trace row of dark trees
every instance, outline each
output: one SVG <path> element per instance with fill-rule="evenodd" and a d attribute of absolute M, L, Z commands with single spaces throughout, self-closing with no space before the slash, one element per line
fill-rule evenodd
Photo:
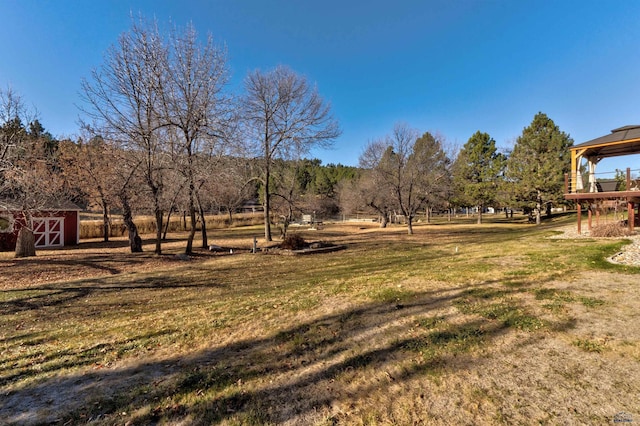
<path fill-rule="evenodd" d="M 105 239 L 109 239 L 109 210 L 121 211 L 133 253 L 143 248 L 133 217 L 138 212 L 152 212 L 156 223 L 156 253 L 161 253 L 169 216 L 176 211 L 186 212 L 191 221 L 185 253 L 192 253 L 198 219 L 201 223 L 202 245 L 207 246 L 205 214 L 214 209 L 225 208 L 229 216 L 247 200 L 258 198 L 264 208 L 265 240 L 272 240 L 271 225 L 273 216 L 281 215 L 286 222 L 303 212 L 312 210 L 326 214 L 366 210 L 380 214 L 383 226 L 394 211 L 405 218 L 412 233 L 412 223 L 419 211 L 466 206 L 478 207 L 479 217 L 486 206 L 524 206 L 534 204 L 538 222 L 544 203 L 557 201 L 572 140 L 541 112 L 523 132 L 509 156 L 496 150 L 495 141 L 486 133 L 476 132 L 456 155 L 440 135 L 422 134 L 405 124 L 397 124 L 389 136 L 369 143 L 360 158 L 360 168 L 321 164 L 319 160 L 304 160 L 312 147 L 327 146 L 341 133 L 328 105 L 306 78 L 282 66 L 266 72 L 256 71 L 247 74 L 242 95 L 231 94 L 226 86 L 229 78 L 225 48 L 215 45 L 210 36 L 202 44 L 192 26 L 162 34 L 157 25 L 140 19 L 106 52 L 104 62 L 81 86 L 85 102 L 81 136 L 76 140 L 56 141 L 26 109 L 20 97 L 10 89 L 0 92 L 0 210 L 19 209 L 28 224 L 31 212 L 64 195 L 103 210 Z"/>
<path fill-rule="evenodd" d="M 537 113 L 531 123 L 516 140 L 513 150 L 508 154 L 498 152 L 493 139 L 486 133 L 476 132 L 463 147 L 453 164 L 452 170 L 454 194 L 453 205 L 474 206 L 478 208 L 478 224 L 482 221 L 482 209 L 487 206 L 510 208 L 520 208 L 535 214 L 535 223 L 540 224 L 543 210 L 550 214 L 552 205 L 566 204 L 563 197 L 564 177 L 570 168 L 570 154 L 569 147 L 573 145 L 573 139 L 564 132 L 544 113 Z"/>

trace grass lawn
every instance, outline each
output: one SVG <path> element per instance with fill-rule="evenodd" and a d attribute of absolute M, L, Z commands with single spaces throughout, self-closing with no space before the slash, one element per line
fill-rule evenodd
<path fill-rule="evenodd" d="M 202 252 L 187 262 L 172 256 L 184 247 L 183 235 L 173 235 L 162 256 L 153 256 L 151 241 L 146 241 L 146 253 L 130 255 L 122 239 L 110 243 L 84 242 L 77 249 L 40 251 L 36 259 L 14 259 L 0 252 L 0 418 L 3 424 L 90 424 L 103 425 L 192 424 L 284 424 L 317 425 L 354 424 L 604 424 L 626 415 L 640 422 L 640 297 L 637 268 L 614 265 L 603 260 L 626 244 L 624 240 L 552 239 L 559 228 L 573 223 L 571 216 L 538 227 L 517 222 L 417 224 L 411 237 L 403 226 L 382 230 L 373 225 L 333 224 L 316 231 L 291 229 L 307 239 L 346 245 L 342 251 L 304 256 L 249 254 L 253 236 L 262 235 L 259 227 L 210 231 L 210 243 L 236 248 L 234 254 Z"/>

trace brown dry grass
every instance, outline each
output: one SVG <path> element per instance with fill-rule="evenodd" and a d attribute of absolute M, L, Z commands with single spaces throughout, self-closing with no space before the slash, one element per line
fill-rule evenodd
<path fill-rule="evenodd" d="M 615 222 L 611 223 L 607 223 L 594 226 L 593 227 L 590 232 L 590 236 L 595 237 L 623 237 L 632 235 L 632 233 L 626 225 L 622 222 Z"/>
<path fill-rule="evenodd" d="M 59 423 L 64 424 L 215 424 L 600 424 L 612 422 L 615 415 L 623 411 L 637 419 L 640 388 L 640 331 L 636 326 L 640 304 L 635 268 L 611 265 L 599 261 L 620 248 L 620 242 L 589 240 L 549 240 L 550 229 L 496 223 L 480 226 L 418 225 L 415 236 L 405 236 L 403 227 L 381 230 L 369 225 L 330 225 L 321 231 L 297 230 L 308 241 L 323 240 L 346 245 L 346 251 L 301 258 L 248 254 L 212 254 L 203 251 L 188 263 L 172 257 L 184 246 L 178 235 L 166 246 L 167 256 L 130 256 L 124 247 L 105 247 L 96 243 L 84 244 L 78 249 L 41 252 L 37 259 L 15 260 L 0 257 L 2 326 L 0 333 L 0 417 L 11 424 Z M 248 250 L 258 228 L 214 232 L 211 243 Z"/>
<path fill-rule="evenodd" d="M 238 213 L 233 215 L 232 223 L 229 223 L 228 215 L 206 215 L 207 229 L 219 229 L 231 227 L 256 225 L 263 222 L 263 218 L 262 213 Z M 81 213 L 80 238 L 84 240 L 94 238 L 99 238 L 103 236 L 103 222 L 101 214 L 91 213 Z M 152 234 L 156 232 L 155 220 L 153 216 L 135 216 L 135 222 L 141 234 Z M 173 215 L 169 220 L 169 232 L 186 232 L 189 228 L 189 219 L 184 220 L 180 215 Z M 115 237 L 119 237 L 126 236 L 126 230 L 122 218 L 115 216 L 111 216 L 111 225 L 110 236 Z"/>

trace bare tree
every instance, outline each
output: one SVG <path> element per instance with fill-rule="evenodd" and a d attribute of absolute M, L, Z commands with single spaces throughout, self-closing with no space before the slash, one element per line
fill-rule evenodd
<path fill-rule="evenodd" d="M 101 209 L 103 217 L 103 241 L 109 242 L 111 224 L 109 212 L 112 205 L 116 203 L 117 193 L 116 187 L 117 181 L 113 162 L 115 157 L 112 147 L 100 137 L 89 137 L 88 141 L 80 139 L 76 144 L 70 140 L 61 142 L 60 147 L 60 158 L 64 175 L 68 183 L 71 182 L 82 195 L 88 198 L 89 205 L 97 206 Z"/>
<path fill-rule="evenodd" d="M 31 225 L 33 213 L 46 207 L 51 209 L 63 194 L 63 181 L 57 169 L 56 154 L 57 141 L 44 129 L 37 119 L 29 119 L 29 114 L 20 96 L 10 88 L 0 91 L 0 210 L 10 215 L 17 215 L 21 224 L 15 253 L 17 257 L 35 256 L 35 242 Z"/>
<path fill-rule="evenodd" d="M 195 29 L 190 25 L 181 33 L 173 31 L 170 42 L 170 55 L 167 72 L 169 78 L 163 100 L 164 112 L 167 123 L 174 128 L 181 147 L 180 152 L 185 156 L 180 168 L 187 182 L 189 215 L 191 219 L 191 226 L 185 251 L 188 255 L 192 252 L 193 242 L 196 231 L 196 206 L 199 196 L 198 191 L 203 185 L 212 170 L 203 171 L 199 165 L 205 160 L 197 157 L 215 157 L 220 146 L 226 139 L 232 107 L 230 99 L 222 92 L 228 80 L 228 71 L 226 61 L 226 49 L 218 47 L 213 43 L 213 38 L 209 35 L 205 44 L 200 44 Z M 206 230 L 204 218 L 202 217 L 203 245 L 206 245 Z M 198 207 L 202 215 L 204 209 Z"/>
<path fill-rule="evenodd" d="M 128 161 L 129 165 L 136 165 L 131 174 L 140 173 L 151 195 L 157 230 L 155 252 L 160 255 L 163 212 L 161 203 L 163 188 L 163 172 L 167 165 L 160 129 L 167 125 L 159 113 L 159 105 L 166 82 L 167 49 L 155 24 L 148 24 L 141 19 L 139 22 L 133 21 L 131 29 L 120 36 L 118 43 L 110 47 L 105 56 L 105 61 L 101 67 L 93 71 L 91 81 L 83 80 L 82 89 L 85 100 L 89 107 L 84 110 L 89 116 L 100 124 L 101 135 L 107 140 L 116 144 L 120 152 L 126 152 L 130 157 Z M 129 230 L 131 247 L 140 252 L 143 248 L 135 243 L 137 234 L 132 219 L 124 221 Z M 127 197 L 123 196 L 122 201 L 127 205 Z"/>
<path fill-rule="evenodd" d="M 407 221 L 408 233 L 413 235 L 413 221 L 418 210 L 443 195 L 450 179 L 449 168 L 449 161 L 439 140 L 428 132 L 418 138 L 418 132 L 405 124 L 396 124 L 391 135 L 386 138 L 384 143 L 375 142 L 375 149 L 367 148 L 365 152 L 373 151 L 377 154 L 363 161 L 370 166 L 383 186 L 393 195 L 395 204 Z M 378 155 L 384 146 L 384 154 Z"/>
<path fill-rule="evenodd" d="M 289 154 L 289 160 L 280 159 L 276 159 L 271 167 L 270 192 L 271 195 L 270 206 L 271 211 L 277 212 L 279 218 L 282 223 L 281 235 L 285 239 L 288 224 L 293 221 L 294 212 L 302 212 L 301 206 L 303 195 L 303 188 L 300 187 L 298 178 L 304 162 L 301 159 L 304 154 L 303 147 L 297 145 Z M 307 207 L 314 211 L 314 206 L 309 206 L 307 202 Z"/>
<path fill-rule="evenodd" d="M 363 205 L 375 211 L 380 216 L 380 227 L 384 229 L 387 225 L 395 203 L 395 200 L 388 176 L 379 169 L 379 165 L 383 158 L 388 147 L 387 141 L 382 139 L 369 142 L 361 155 L 359 160 L 360 164 L 367 172 L 362 175 L 357 184 L 358 193 Z"/>
<path fill-rule="evenodd" d="M 165 197 L 164 204 L 167 212 L 162 238 L 165 242 L 171 225 L 171 216 L 175 213 L 179 213 L 185 211 L 187 205 L 185 188 L 187 184 L 185 177 L 178 166 L 167 169 L 164 197 Z M 172 161 L 176 164 L 182 160 L 176 155 Z"/>
<path fill-rule="evenodd" d="M 381 228 L 386 228 L 393 211 L 394 204 L 394 200 L 390 191 L 384 189 L 384 185 L 373 171 L 367 170 L 355 181 L 349 183 L 347 187 L 349 191 L 345 194 L 341 194 L 341 199 L 349 197 L 353 197 L 353 199 L 347 201 L 352 203 L 357 202 L 356 206 L 377 215 L 379 219 Z"/>
<path fill-rule="evenodd" d="M 21 145 L 26 135 L 26 130 L 24 126 L 26 115 L 24 103 L 20 95 L 15 92 L 10 86 L 5 90 L 0 90 L 0 173 L 13 167 L 11 159 L 16 156 L 16 151 Z"/>
<path fill-rule="evenodd" d="M 252 145 L 257 156 L 262 162 L 260 181 L 262 186 L 263 195 L 265 230 L 265 240 L 272 241 L 270 221 L 271 201 L 270 181 L 273 163 L 277 158 L 290 159 L 295 154 L 308 152 L 314 146 L 329 146 L 341 133 L 338 123 L 331 114 L 330 105 L 321 98 L 316 87 L 309 84 L 306 78 L 297 74 L 287 67 L 280 66 L 268 72 L 255 71 L 250 73 L 245 80 L 246 93 L 243 102 L 243 115 L 246 122 L 249 141 Z"/>
<path fill-rule="evenodd" d="M 26 125 L 29 121 L 26 108 L 23 101 L 22 97 L 10 87 L 5 90 L 0 90 L 0 196 L 7 197 L 14 188 L 13 183 L 8 178 L 9 173 L 16 168 L 16 162 L 27 149 L 27 130 Z"/>
<path fill-rule="evenodd" d="M 141 238 L 136 225 L 133 219 L 133 205 L 136 205 L 139 197 L 135 189 L 143 185 L 139 181 L 141 178 L 137 171 L 141 165 L 125 151 L 117 150 L 114 157 L 117 163 L 115 170 L 116 176 L 115 194 L 122 212 L 123 221 L 128 232 L 128 238 L 131 252 L 134 253 L 143 251 Z"/>
<path fill-rule="evenodd" d="M 219 172 L 216 175 L 214 179 L 209 179 L 204 185 L 203 190 L 204 199 L 214 206 L 221 210 L 226 210 L 229 224 L 233 223 L 233 213 L 242 206 L 245 202 L 253 197 L 255 193 L 255 184 L 252 178 L 251 169 L 248 161 L 243 158 L 229 156 L 220 160 L 218 167 Z"/>

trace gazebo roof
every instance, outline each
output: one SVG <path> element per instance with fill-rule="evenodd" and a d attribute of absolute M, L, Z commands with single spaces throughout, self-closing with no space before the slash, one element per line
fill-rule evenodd
<path fill-rule="evenodd" d="M 610 134 L 570 147 L 571 150 L 584 157 L 598 157 L 599 159 L 610 157 L 636 154 L 640 154 L 640 125 L 629 125 L 613 129 Z"/>

